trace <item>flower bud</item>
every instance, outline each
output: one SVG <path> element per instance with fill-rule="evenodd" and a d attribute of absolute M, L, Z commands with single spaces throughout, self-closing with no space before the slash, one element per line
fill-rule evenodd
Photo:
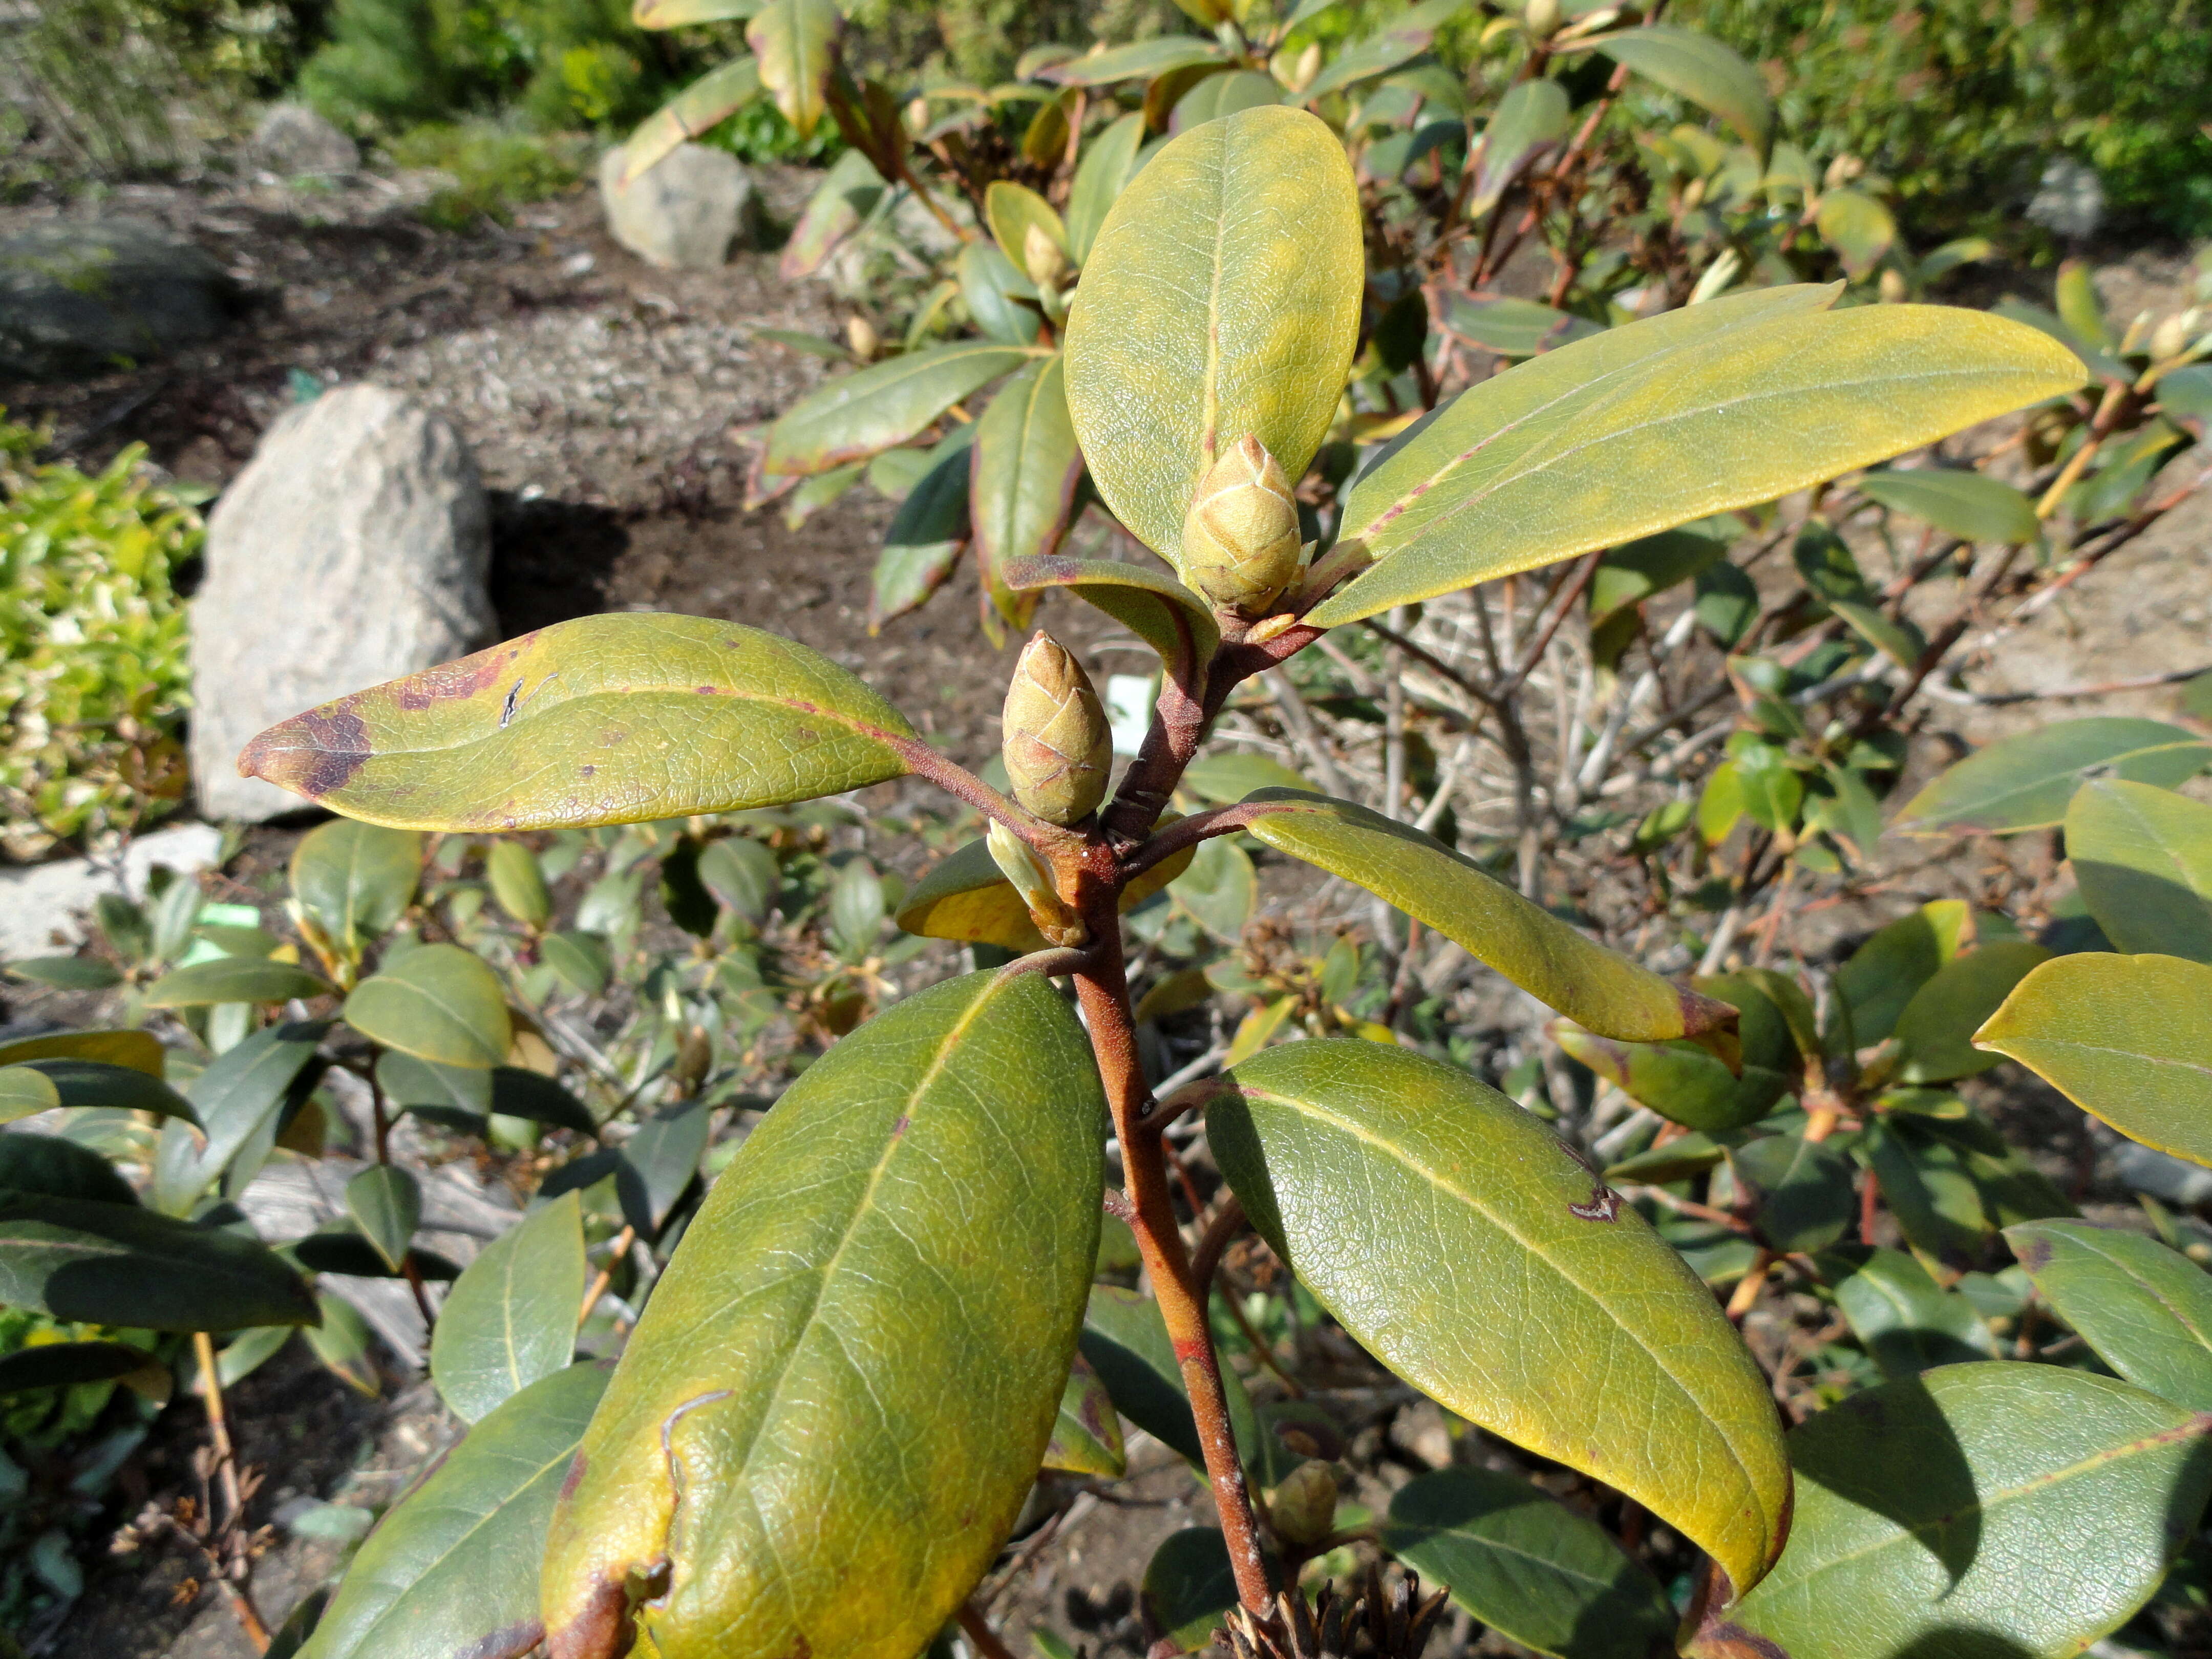
<path fill-rule="evenodd" d="M 863 362 L 872 361 L 880 348 L 880 337 L 878 331 L 866 318 L 856 313 L 848 316 L 846 329 L 848 344 L 854 356 Z"/>
<path fill-rule="evenodd" d="M 1077 946 L 1087 941 L 1087 932 L 1079 914 L 1059 896 L 1049 869 L 1036 851 L 1004 824 L 994 820 L 987 830 L 987 847 L 996 866 L 1027 905 L 1033 924 L 1049 944 Z"/>
<path fill-rule="evenodd" d="M 1269 605 L 1297 576 L 1302 559 L 1298 514 L 1288 481 L 1277 461 L 1255 436 L 1248 434 L 1222 455 L 1200 482 L 1184 523 L 1180 560 L 1185 581 L 1216 607 L 1254 617 L 1266 615 Z"/>
<path fill-rule="evenodd" d="M 2149 349 L 2151 360 L 2160 362 L 2179 356 L 2190 348 L 2194 332 L 2201 315 L 2196 309 L 2168 316 L 2160 322 L 2152 334 Z"/>
<path fill-rule="evenodd" d="M 1333 1533 L 1338 1492 L 1334 1475 L 1326 1463 L 1308 1461 L 1290 1472 L 1275 1489 L 1269 1511 L 1275 1531 L 1289 1544 L 1308 1546 L 1319 1543 Z"/>
<path fill-rule="evenodd" d="M 1039 629 L 1025 647 L 1017 664 L 1003 710 L 1003 757 L 1014 799 L 1024 809 L 1054 824 L 1069 825 L 1090 814 L 1104 797 L 1111 755 L 1110 726 L 1091 683 L 1079 663 L 1048 635 Z"/>
<path fill-rule="evenodd" d="M 1557 31 L 1562 20 L 1562 8 L 1559 0 L 1526 0 L 1523 10 L 1524 25 L 1531 36 L 1538 40 L 1547 39 Z"/>
<path fill-rule="evenodd" d="M 1032 222 L 1026 229 L 1024 243 L 1024 260 L 1026 272 L 1031 282 L 1041 288 L 1058 286 L 1066 271 L 1067 264 L 1065 255 L 1042 225 Z"/>

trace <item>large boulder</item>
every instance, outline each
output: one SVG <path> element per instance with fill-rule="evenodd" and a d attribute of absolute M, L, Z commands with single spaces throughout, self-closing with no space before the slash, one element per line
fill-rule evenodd
<path fill-rule="evenodd" d="M 143 219 L 121 218 L 53 221 L 0 240 L 0 379 L 40 380 L 97 374 L 211 339 L 224 331 L 243 307 L 244 290 L 217 260 L 201 247 Z"/>
<path fill-rule="evenodd" d="M 599 163 L 599 183 L 610 232 L 620 244 L 649 263 L 665 269 L 713 270 L 726 263 L 736 242 L 752 240 L 759 216 L 757 186 L 743 166 L 727 152 L 686 143 L 629 185 L 619 184 L 623 153 L 619 147 L 607 152 Z"/>
<path fill-rule="evenodd" d="M 495 623 L 486 589 L 490 515 L 477 469 L 462 439 L 443 417 L 388 388 L 360 384 L 340 386 L 288 413 L 267 433 L 252 461 L 221 497 L 208 521 L 204 580 L 191 608 L 191 761 L 201 811 L 209 817 L 262 821 L 302 807 L 300 798 L 237 773 L 237 757 L 251 738 L 276 722 L 342 695 L 431 666 L 489 642 Z"/>
<path fill-rule="evenodd" d="M 326 176 L 352 173 L 360 167 L 359 147 L 349 135 L 312 107 L 298 104 L 278 104 L 269 108 L 261 118 L 246 148 L 245 159 L 255 168 L 285 178 Z"/>

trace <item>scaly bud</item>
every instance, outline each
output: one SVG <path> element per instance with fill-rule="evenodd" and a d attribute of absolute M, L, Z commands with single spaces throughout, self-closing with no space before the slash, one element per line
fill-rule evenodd
<path fill-rule="evenodd" d="M 1069 825 L 1090 814 L 1104 797 L 1111 755 L 1110 727 L 1092 684 L 1079 662 L 1045 631 L 1038 630 L 1025 647 L 1017 664 L 1003 709 L 1003 757 L 1015 800 L 1027 811 L 1054 824 Z"/>
<path fill-rule="evenodd" d="M 1067 270 L 1066 256 L 1047 230 L 1040 224 L 1033 222 L 1026 229 L 1024 243 L 1024 258 L 1026 273 L 1031 281 L 1041 288 L 1059 286 Z"/>
<path fill-rule="evenodd" d="M 1220 457 L 1200 483 L 1184 524 L 1180 560 L 1185 581 L 1217 608 L 1257 618 L 1297 575 L 1302 559 L 1298 514 L 1289 483 L 1277 461 L 1255 436 L 1248 434 Z"/>
<path fill-rule="evenodd" d="M 1307 1546 L 1321 1542 L 1333 1533 L 1338 1494 L 1337 1484 L 1327 1463 L 1308 1461 L 1290 1472 L 1276 1488 L 1269 1510 L 1274 1528 L 1287 1543 Z"/>

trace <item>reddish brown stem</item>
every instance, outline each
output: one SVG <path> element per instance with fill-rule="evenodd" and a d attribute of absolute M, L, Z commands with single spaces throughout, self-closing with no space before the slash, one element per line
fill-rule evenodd
<path fill-rule="evenodd" d="M 1012 1652 L 996 1632 L 992 1628 L 984 1614 L 970 1601 L 963 1601 L 957 1614 L 959 1624 L 981 1659 L 1015 1659 Z"/>

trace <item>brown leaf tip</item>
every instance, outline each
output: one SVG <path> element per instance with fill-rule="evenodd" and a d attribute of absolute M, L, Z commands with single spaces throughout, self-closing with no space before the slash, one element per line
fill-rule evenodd
<path fill-rule="evenodd" d="M 350 696 L 312 710 L 263 732 L 248 743 L 238 759 L 240 775 L 258 778 L 312 799 L 319 799 L 347 784 L 372 756 L 372 746 L 365 724 L 353 708 Z"/>

